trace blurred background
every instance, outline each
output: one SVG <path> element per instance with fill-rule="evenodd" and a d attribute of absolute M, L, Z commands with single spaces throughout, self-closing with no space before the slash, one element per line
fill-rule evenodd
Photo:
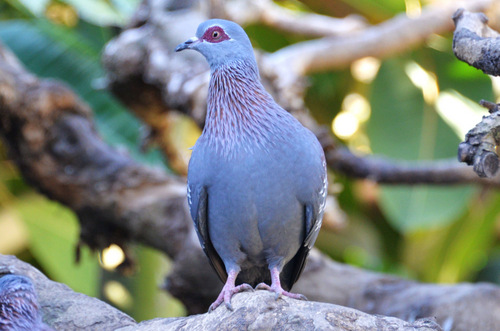
<path fill-rule="evenodd" d="M 433 35 L 423 44 L 408 52 L 386 59 L 364 58 L 353 63 L 347 69 L 311 75 L 305 101 L 317 121 L 331 128 L 333 134 L 354 151 L 408 161 L 456 158 L 457 148 L 465 135 L 487 112 L 477 104 L 480 99 L 498 102 L 500 98 L 500 80 L 488 76 L 456 59 L 452 52 L 452 33 Z M 495 189 L 468 185 L 440 186 L 384 186 L 365 180 L 355 180 L 332 173 L 333 189 L 346 216 L 344 221 L 324 227 L 316 246 L 336 260 L 371 270 L 394 274 L 419 281 L 444 283 L 488 281 L 500 284 L 500 195 Z M 178 316 L 185 313 L 182 305 L 158 288 L 169 268 L 169 262 L 163 254 L 145 246 L 133 246 L 138 269 L 130 276 L 113 271 L 123 260 L 125 253 L 115 244 L 102 252 L 92 252 L 83 247 L 80 263 L 74 261 L 79 235 L 78 221 L 72 211 L 40 195 L 25 182 L 0 143 L 0 253 L 15 255 L 37 267 L 53 280 L 67 284 L 74 290 L 109 302 L 139 321 L 156 317 Z M 103 87 L 104 72 L 99 61 L 103 47 L 123 28 L 141 1 L 135 0 L 0 0 L 0 41 L 14 52 L 27 68 L 39 77 L 60 79 L 65 82 L 92 107 L 99 132 L 105 141 L 119 149 L 125 149 L 140 162 L 168 169 L 169 164 L 158 150 L 140 152 L 141 123 Z M 411 16 L 419 15 L 423 7 L 438 1 L 402 0 L 288 0 L 275 2 L 291 10 L 313 12 L 339 17 L 355 14 L 361 15 L 371 24 L 378 24 L 402 13 Z M 245 27 L 255 48 L 269 53 L 304 39 L 257 25 Z M 200 132 L 194 124 L 181 122 L 177 138 L 192 142 Z M 490 17 L 494 28 L 494 17 Z"/>

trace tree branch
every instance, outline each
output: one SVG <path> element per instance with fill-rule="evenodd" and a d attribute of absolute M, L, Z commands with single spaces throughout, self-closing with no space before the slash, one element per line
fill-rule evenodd
<path fill-rule="evenodd" d="M 372 330 L 376 328 L 410 328 L 414 327 L 420 330 L 442 330 L 432 319 L 424 319 L 411 323 L 392 317 L 371 315 L 349 308 L 323 303 L 294 300 L 287 298 L 275 299 L 274 295 L 266 291 L 258 291 L 254 293 L 242 293 L 234 296 L 232 300 L 235 309 L 232 313 L 223 306 L 212 313 L 180 318 L 159 318 L 137 324 L 132 318 L 99 300 L 74 292 L 65 285 L 51 281 L 36 269 L 12 256 L 0 255 L 0 273 L 8 273 L 27 276 L 33 281 L 40 303 L 45 322 L 58 330 L 110 330 L 131 331 L 177 329 L 185 329 L 189 330 L 200 329 L 213 330 L 218 329 L 277 328 L 281 329 L 285 326 L 293 324 L 302 329 L 329 329 L 333 327 L 343 330 Z"/>
<path fill-rule="evenodd" d="M 264 64 L 266 70 L 279 72 L 278 76 L 283 76 L 285 70 L 289 70 L 289 74 L 300 77 L 316 72 L 344 68 L 357 59 L 369 56 L 384 58 L 406 51 L 425 41 L 431 34 L 443 33 L 452 30 L 453 26 L 451 21 L 443 18 L 448 18 L 460 7 L 464 7 L 470 10 L 479 11 L 491 6 L 493 2 L 489 0 L 476 0 L 472 1 L 456 1 L 435 5 L 429 5 L 423 9 L 421 15 L 413 19 L 404 14 L 400 14 L 378 25 L 367 28 L 355 34 L 337 38 L 323 38 L 315 40 L 301 42 L 284 48 L 265 57 Z"/>
<path fill-rule="evenodd" d="M 14 274 L 26 276 L 30 278 L 34 285 L 37 293 L 38 299 L 44 322 L 48 324 L 57 330 L 96 330 L 111 331 L 119 328 L 137 324 L 134 320 L 122 312 L 99 300 L 73 291 L 68 286 L 50 280 L 38 270 L 26 263 L 19 260 L 13 256 L 4 255 L 0 254 L 0 274 Z"/>
<path fill-rule="evenodd" d="M 124 327 L 119 331 L 148 330 L 181 329 L 192 330 L 196 329 L 205 330 L 212 330 L 267 329 L 280 330 L 292 328 L 299 330 L 393 330 L 416 329 L 424 331 L 443 330 L 431 319 L 424 319 L 413 322 L 406 322 L 397 318 L 373 315 L 368 314 L 352 309 L 335 305 L 317 302 L 296 300 L 284 297 L 276 300 L 273 294 L 265 291 L 257 291 L 253 293 L 245 292 L 235 295 L 232 300 L 234 311 L 229 311 L 223 306 L 208 314 L 196 315 L 185 318 L 169 319 L 157 319 L 139 323 L 138 327 Z"/>
<path fill-rule="evenodd" d="M 471 13 L 460 7 L 452 17 L 456 26 L 453 41 L 453 50 L 457 58 L 476 68 L 481 69 L 484 73 L 499 76 L 500 72 L 500 34 L 487 26 L 488 19 L 483 13 Z M 465 141 L 459 145 L 458 156 L 460 161 L 473 166 L 473 170 L 481 177 L 493 177 L 498 171 L 500 162 L 495 148 L 500 144 L 500 113 L 498 104 L 483 100 L 479 103 L 490 111 L 490 115 L 483 117 L 481 121 L 466 134 Z"/>
<path fill-rule="evenodd" d="M 237 0 L 222 2 L 218 0 L 216 1 L 211 1 L 212 5 L 211 12 L 211 17 L 225 18 L 236 22 L 243 26 L 254 24 L 262 24 L 292 34 L 313 37 L 338 36 L 345 36 L 362 29 L 367 26 L 366 20 L 360 16 L 356 15 L 352 15 L 344 18 L 338 18 L 307 12 L 299 12 L 290 10 L 278 5 L 272 1 L 268 0 Z M 240 9 L 245 7 L 245 11 Z"/>
<path fill-rule="evenodd" d="M 50 198 L 60 202 L 75 211 L 81 224 L 81 240 L 92 248 L 103 249 L 113 242 L 122 245 L 131 240 L 142 242 L 175 256 L 182 247 L 191 224 L 186 205 L 185 182 L 181 179 L 170 176 L 159 170 L 140 165 L 127 156 L 110 147 L 101 140 L 95 129 L 90 108 L 83 103 L 62 83 L 50 80 L 40 80 L 26 71 L 12 54 L 0 45 L 0 136 L 10 155 L 21 171 L 24 178 L 34 187 Z"/>
<path fill-rule="evenodd" d="M 468 11 L 473 9 L 469 9 L 459 8 L 452 17 L 455 24 L 455 28 L 453 42 L 453 50 L 457 58 L 482 71 L 487 74 L 498 76 L 500 75 L 500 35 L 497 31 L 493 30 L 487 25 L 489 19 L 482 13 L 472 13 Z"/>
<path fill-rule="evenodd" d="M 460 161 L 472 166 L 475 173 L 480 177 L 486 177 L 490 178 L 495 176 L 499 168 L 499 159 L 495 149 L 500 143 L 500 114 L 499 105 L 482 100 L 480 104 L 490 109 L 490 115 L 484 116 L 478 124 L 466 134 L 465 141 L 459 144 L 458 157 Z"/>
<path fill-rule="evenodd" d="M 254 328 L 275 326 L 281 329 L 283 325 L 298 324 L 303 329 L 311 329 L 313 325 L 320 329 L 328 329 L 335 327 L 340 330 L 369 330 L 392 327 L 398 329 L 402 327 L 412 327 L 425 330 L 442 330 L 430 318 L 435 319 L 447 329 L 460 330 L 493 330 L 500 322 L 500 317 L 496 312 L 499 308 L 500 289 L 496 286 L 485 284 L 470 284 L 444 285 L 421 284 L 338 264 L 313 251 L 306 272 L 316 274 L 298 282 L 295 290 L 309 289 L 309 295 L 314 297 L 317 301 L 334 302 L 345 307 L 311 301 L 302 301 L 285 298 L 275 301 L 274 295 L 265 291 L 248 292 L 235 295 L 232 300 L 235 311 L 231 312 L 222 306 L 210 314 L 197 315 L 185 318 L 156 319 L 137 324 L 128 316 L 100 301 L 72 291 L 66 286 L 49 280 L 37 270 L 12 256 L 0 255 L 0 273 L 12 273 L 27 276 L 32 279 L 36 289 L 45 322 L 59 330 L 72 330 L 77 326 L 79 330 L 119 330 L 124 331 L 139 330 L 157 330 L 188 325 L 187 329 L 195 329 L 201 325 L 208 329 Z M 369 315 L 354 309 L 360 309 L 373 315 Z M 393 316 L 397 318 L 386 317 L 379 315 Z"/>
<path fill-rule="evenodd" d="M 382 184 L 405 185 L 425 184 L 434 185 L 475 184 L 479 184 L 487 186 L 500 187 L 500 176 L 490 176 L 490 178 L 481 178 L 468 166 L 458 163 L 456 159 L 449 159 L 433 161 L 397 161 L 377 156 L 362 156 L 356 155 L 346 148 L 338 145 L 332 138 L 327 129 L 316 128 L 315 132 L 324 149 L 328 165 L 334 170 L 347 176 L 355 178 L 367 179 Z"/>

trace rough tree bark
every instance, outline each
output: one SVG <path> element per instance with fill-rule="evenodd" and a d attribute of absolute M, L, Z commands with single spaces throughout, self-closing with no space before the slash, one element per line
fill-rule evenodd
<path fill-rule="evenodd" d="M 453 41 L 453 50 L 457 58 L 482 71 L 486 74 L 500 76 L 500 34 L 488 26 L 488 18 L 482 13 L 471 13 L 462 8 L 457 10 L 453 17 L 456 26 Z M 481 177 L 493 177 L 498 171 L 500 162 L 496 152 L 496 146 L 500 145 L 500 113 L 498 105 L 482 100 L 480 104 L 489 109 L 490 115 L 483 117 L 482 121 L 467 133 L 465 141 L 460 144 L 458 154 L 459 160 L 473 166 L 474 171 Z"/>
<path fill-rule="evenodd" d="M 184 302 L 190 313 L 203 312 L 218 293 L 222 285 L 211 270 L 194 235 L 185 200 L 185 185 L 183 179 L 166 175 L 163 171 L 142 166 L 103 143 L 94 128 L 90 109 L 60 82 L 38 79 L 26 71 L 7 49 L 0 48 L 0 135 L 23 175 L 33 186 L 49 197 L 70 207 L 76 212 L 81 223 L 81 242 L 99 250 L 114 242 L 124 247 L 130 241 L 141 242 L 165 252 L 175 262 L 165 287 Z M 188 37 L 203 18 L 198 12 L 168 13 L 149 6 L 161 6 L 160 2 L 144 1 L 131 27 L 106 48 L 104 61 L 110 74 L 110 87 L 158 134 L 169 127 L 158 125 L 169 111 L 184 111 L 202 124 L 207 73 L 202 61 L 195 60 L 189 55 L 174 58 L 170 56 L 175 45 Z M 336 263 L 315 251 L 310 257 L 303 275 L 294 290 L 304 294 L 311 300 L 335 303 L 360 309 L 370 313 L 400 317 L 411 322 L 417 318 L 435 316 L 441 325 L 452 325 L 457 330 L 490 329 L 499 323 L 500 296 L 498 287 L 479 284 L 462 284 L 451 286 L 427 285 L 369 272 Z M 262 311 L 262 303 L 272 311 L 285 311 L 284 319 L 294 316 L 296 309 L 331 309 L 339 313 L 338 329 L 358 328 L 365 329 L 371 325 L 358 323 L 390 323 L 378 325 L 411 326 L 401 321 L 367 316 L 360 312 L 323 306 L 312 302 L 306 304 L 287 299 L 270 304 L 268 294 L 256 293 L 235 295 L 235 307 L 252 297 L 247 306 L 231 314 L 223 309 L 216 310 L 219 315 L 202 317 L 198 324 L 205 320 L 240 323 L 253 322 L 250 315 Z M 265 75 L 266 83 L 276 96 L 320 136 L 328 156 L 329 166 L 345 163 L 338 170 L 348 169 L 353 157 L 344 149 L 335 147 L 330 139 L 304 111 L 301 99 L 304 87 L 296 85 L 300 92 L 292 97 L 284 92 L 275 77 Z M 390 174 L 402 169 L 398 178 L 404 182 L 406 168 L 388 163 L 384 165 L 360 157 L 356 163 L 365 164 L 355 176 L 391 183 Z M 474 182 L 467 167 L 463 167 L 453 171 L 446 183 Z M 431 164 L 425 169 L 413 169 L 412 176 L 422 175 L 418 183 L 435 183 L 436 179 L 426 175 L 436 164 Z M 180 319 L 173 321 L 156 321 L 144 323 L 145 329 L 153 329 L 162 323 L 195 323 Z M 476 182 L 498 185 L 498 179 L 494 178 Z M 490 3 L 486 1 L 471 1 L 469 6 Z M 491 309 L 482 309 L 486 301 Z M 438 329 L 431 325 L 423 324 L 430 329 Z"/>
<path fill-rule="evenodd" d="M 324 330 L 373 330 L 377 329 L 394 330 L 416 330 L 429 331 L 442 329 L 431 319 L 423 319 L 413 322 L 407 322 L 398 318 L 372 315 L 349 308 L 335 305 L 308 301 L 300 301 L 287 298 L 275 300 L 274 295 L 265 291 L 241 293 L 233 298 L 234 313 L 224 308 L 215 310 L 212 314 L 195 315 L 183 318 L 164 318 L 147 321 L 138 324 L 129 316 L 101 301 L 73 291 L 65 285 L 51 281 L 35 268 L 13 257 L 0 254 L 0 274 L 15 274 L 28 276 L 33 282 L 36 289 L 44 321 L 59 331 L 88 330 L 152 331 L 157 330 L 223 330 L 258 329 L 301 330 L 319 329 Z"/>
<path fill-rule="evenodd" d="M 0 255 L 0 277 L 4 274 L 14 274 L 27 276 L 32 280 L 38 295 L 39 304 L 43 315 L 43 320 L 48 324 L 57 330 L 96 330 L 111 331 L 119 328 L 137 324 L 134 320 L 130 317 L 116 309 L 101 301 L 73 291 L 66 285 L 51 281 L 38 270 L 26 263 L 18 260 L 15 256 Z"/>
<path fill-rule="evenodd" d="M 186 195 L 184 179 L 166 175 L 164 171 L 143 166 L 104 143 L 96 132 L 90 108 L 78 99 L 70 89 L 60 82 L 49 80 L 40 80 L 25 70 L 15 57 L 4 48 L 0 46 L 0 133 L 12 159 L 17 165 L 28 182 L 48 197 L 62 203 L 75 211 L 81 223 L 81 241 L 95 249 L 102 249 L 114 242 L 123 246 L 130 240 L 144 242 L 174 257 L 180 249 L 191 226 L 185 206 Z M 170 218 L 181 221 L 169 222 Z M 169 236 L 169 244 L 164 241 Z"/>

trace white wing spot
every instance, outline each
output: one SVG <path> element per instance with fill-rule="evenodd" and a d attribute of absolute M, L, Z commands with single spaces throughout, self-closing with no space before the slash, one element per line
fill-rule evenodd
<path fill-rule="evenodd" d="M 187 197 L 189 206 L 191 207 L 192 203 L 191 192 L 191 188 L 189 184 L 189 181 L 187 184 Z"/>

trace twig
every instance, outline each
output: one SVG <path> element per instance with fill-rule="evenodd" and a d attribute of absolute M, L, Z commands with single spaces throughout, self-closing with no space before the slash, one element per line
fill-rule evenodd
<path fill-rule="evenodd" d="M 418 161 L 420 162 L 398 161 L 378 156 L 362 156 L 354 154 L 350 150 L 335 143 L 330 135 L 319 130 L 317 134 L 324 148 L 328 165 L 333 169 L 349 177 L 356 178 L 367 179 L 381 184 L 406 185 L 426 184 L 431 185 L 449 185 L 469 183 L 478 184 L 495 187 L 500 187 L 500 176 L 492 177 L 487 179 L 478 177 L 471 168 L 459 163 L 456 159 L 449 159 L 433 161 Z"/>

